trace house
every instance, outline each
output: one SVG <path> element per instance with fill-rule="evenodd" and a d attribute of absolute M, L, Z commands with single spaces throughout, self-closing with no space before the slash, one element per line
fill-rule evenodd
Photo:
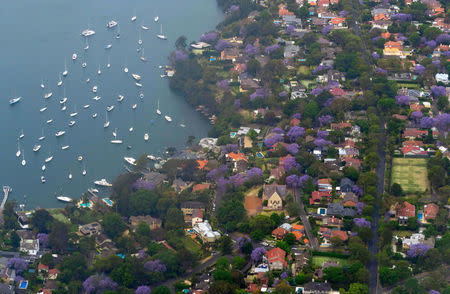
<path fill-rule="evenodd" d="M 138 226 L 140 223 L 144 223 L 149 226 L 151 230 L 153 230 L 161 228 L 162 223 L 161 219 L 152 217 L 149 215 L 142 215 L 140 216 L 131 216 L 129 219 L 130 224 L 132 229 L 135 230 Z"/>
<path fill-rule="evenodd" d="M 345 122 L 341 122 L 339 123 L 331 123 L 331 129 L 334 130 L 340 130 L 351 129 L 352 125 L 351 123 Z"/>
<path fill-rule="evenodd" d="M 356 211 L 354 209 L 345 207 L 341 204 L 337 203 L 331 203 L 327 205 L 327 210 L 326 214 L 330 216 L 354 216 L 356 215 Z"/>
<path fill-rule="evenodd" d="M 98 222 L 94 222 L 92 223 L 86 224 L 79 227 L 79 232 L 85 236 L 90 236 L 98 234 L 101 232 L 101 226 Z"/>
<path fill-rule="evenodd" d="M 284 170 L 283 166 L 279 166 L 270 170 L 270 175 L 269 179 L 274 179 L 278 180 L 282 178 L 285 174 L 285 168 Z"/>
<path fill-rule="evenodd" d="M 204 222 L 200 222 L 195 224 L 193 227 L 194 232 L 200 237 L 203 242 L 209 242 L 207 243 L 213 242 L 220 238 L 220 233 L 216 231 L 213 231 L 211 226 L 206 219 Z"/>
<path fill-rule="evenodd" d="M 304 294 L 332 294 L 337 292 L 332 291 L 331 284 L 326 282 L 324 282 L 326 283 L 310 281 L 312 282 L 309 282 L 304 285 L 301 293 Z"/>
<path fill-rule="evenodd" d="M 406 157 L 428 157 L 428 152 L 426 151 L 422 148 L 418 146 L 412 145 L 406 145 L 408 146 L 403 146 L 401 149 L 402 154 Z"/>
<path fill-rule="evenodd" d="M 343 201 L 341 202 L 344 207 L 355 207 L 355 206 L 358 201 L 358 197 L 355 193 L 351 192 L 344 192 L 342 193 L 343 197 Z"/>
<path fill-rule="evenodd" d="M 52 280 L 56 280 L 58 276 L 60 273 L 60 272 L 57 268 L 53 268 L 48 271 L 48 279 Z"/>
<path fill-rule="evenodd" d="M 41 263 L 39 263 L 37 268 L 39 273 L 46 272 L 48 272 L 49 268 L 49 266 Z"/>
<path fill-rule="evenodd" d="M 109 237 L 104 234 L 97 234 L 99 235 L 95 235 L 95 241 L 97 250 L 99 251 L 101 256 L 105 258 L 116 254 L 118 250 L 113 242 Z"/>
<path fill-rule="evenodd" d="M 20 212 L 16 212 L 17 218 L 18 218 L 18 222 L 21 228 L 23 229 L 27 229 L 29 228 L 30 220 L 30 214 L 29 212 L 25 212 L 19 211 Z"/>
<path fill-rule="evenodd" d="M 402 136 L 404 138 L 412 140 L 426 136 L 428 133 L 428 131 L 424 130 L 420 130 L 416 128 L 406 128 L 403 133 Z"/>
<path fill-rule="evenodd" d="M 331 198 L 331 193 L 328 191 L 313 191 L 311 196 L 309 200 L 310 205 L 316 205 L 321 203 L 322 201 L 329 202 Z"/>
<path fill-rule="evenodd" d="M 284 51 L 284 57 L 287 58 L 292 58 L 296 56 L 299 52 L 300 51 L 300 47 L 297 45 L 293 44 L 289 44 L 285 46 Z"/>
<path fill-rule="evenodd" d="M 344 22 L 345 22 L 345 18 L 339 17 L 335 17 L 330 20 L 330 23 L 335 27 L 345 27 Z"/>
<path fill-rule="evenodd" d="M 433 203 L 425 205 L 424 206 L 424 218 L 427 220 L 432 219 L 433 221 L 436 217 L 439 210 L 439 206 Z"/>
<path fill-rule="evenodd" d="M 396 209 L 396 214 L 398 218 L 399 224 L 400 225 L 406 225 L 409 218 L 415 217 L 415 206 L 411 204 L 406 201 L 404 201 L 403 204 L 397 204 Z"/>
<path fill-rule="evenodd" d="M 332 230 L 331 232 L 330 239 L 337 237 L 338 238 L 342 241 L 344 241 L 348 240 L 348 235 L 345 231 L 337 230 Z"/>
<path fill-rule="evenodd" d="M 292 265 L 292 274 L 294 275 L 300 271 L 301 269 L 307 265 L 308 265 L 310 257 L 310 252 L 307 250 L 301 250 L 294 248 L 293 247 L 294 261 Z"/>
<path fill-rule="evenodd" d="M 331 217 L 324 217 L 322 220 L 322 222 L 324 226 L 333 227 L 341 227 L 343 224 L 343 220 L 334 216 L 329 216 Z"/>
<path fill-rule="evenodd" d="M 350 157 L 344 157 L 345 165 L 347 167 L 353 167 L 358 170 L 360 169 L 361 165 L 361 160 L 356 158 Z"/>
<path fill-rule="evenodd" d="M 209 190 L 210 188 L 210 183 L 199 183 L 201 184 L 197 184 L 193 186 L 192 191 L 193 193 L 197 192 L 201 192 L 205 190 Z"/>
<path fill-rule="evenodd" d="M 273 249 L 266 252 L 266 255 L 268 262 L 270 270 L 281 270 L 287 266 L 287 263 L 285 259 L 286 257 L 286 252 L 280 248 L 277 247 Z"/>
<path fill-rule="evenodd" d="M 20 239 L 20 251 L 24 252 L 30 255 L 36 256 L 38 253 L 40 249 L 39 244 L 39 240 L 36 239 L 33 232 L 30 231 L 20 230 L 16 232 L 19 235 Z"/>
<path fill-rule="evenodd" d="M 244 207 L 245 207 L 248 216 L 252 216 L 256 215 L 260 212 L 262 211 L 262 199 L 256 196 L 246 196 L 245 199 Z"/>
<path fill-rule="evenodd" d="M 318 187 L 319 191 L 330 191 L 332 190 L 331 179 L 329 178 L 318 179 Z"/>
<path fill-rule="evenodd" d="M 340 192 L 352 192 L 352 189 L 354 185 L 354 182 L 351 180 L 347 178 L 342 178 L 340 182 Z"/>
<path fill-rule="evenodd" d="M 234 61 L 239 57 L 240 53 L 239 49 L 237 48 L 231 47 L 233 48 L 226 48 L 222 51 L 220 56 L 221 60 L 229 60 Z"/>
<path fill-rule="evenodd" d="M 178 178 L 174 180 L 172 184 L 172 188 L 176 191 L 174 192 L 180 193 L 186 189 L 191 185 L 181 179 L 178 179 Z"/>
<path fill-rule="evenodd" d="M 181 209 L 184 215 L 185 214 L 192 214 L 194 209 L 199 209 L 203 211 L 204 212 L 206 208 L 205 204 L 201 202 L 197 201 L 186 201 L 181 204 Z"/>
<path fill-rule="evenodd" d="M 294 15 L 294 13 L 289 11 L 287 8 L 288 7 L 284 4 L 281 4 L 277 7 L 279 8 L 278 13 L 279 17 L 281 17 L 285 15 Z"/>
<path fill-rule="evenodd" d="M 145 181 L 146 181 L 152 184 L 156 187 L 160 185 L 167 179 L 167 175 L 165 174 L 160 173 L 156 172 L 149 172 L 144 175 Z"/>
<path fill-rule="evenodd" d="M 286 229 L 279 227 L 278 227 L 272 231 L 271 235 L 276 238 L 279 239 L 283 239 L 288 232 Z"/>
<path fill-rule="evenodd" d="M 247 165 L 248 160 L 244 153 L 239 153 L 231 152 L 225 155 L 227 159 L 231 161 L 234 165 L 232 170 L 237 171 L 242 168 L 239 167 L 244 165 L 245 167 L 244 169 L 246 169 L 246 163 Z"/>
<path fill-rule="evenodd" d="M 286 187 L 285 185 L 271 184 L 265 184 L 263 188 L 263 194 L 262 198 L 264 206 L 271 210 L 279 210 L 283 208 L 283 200 L 284 200 L 287 193 Z M 264 204 L 267 200 L 267 202 L 266 206 Z"/>
<path fill-rule="evenodd" d="M 197 223 L 202 222 L 205 211 L 205 206 L 206 205 L 201 202 L 193 201 L 189 201 L 181 204 L 181 209 L 183 213 L 185 222 L 193 226 Z"/>
<path fill-rule="evenodd" d="M 435 78 L 437 83 L 442 82 L 440 83 L 448 84 L 449 82 L 449 75 L 446 73 L 437 73 L 435 76 Z"/>

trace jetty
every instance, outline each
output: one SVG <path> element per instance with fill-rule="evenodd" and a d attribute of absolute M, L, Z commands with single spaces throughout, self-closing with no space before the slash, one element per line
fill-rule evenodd
<path fill-rule="evenodd" d="M 8 199 L 9 193 L 12 192 L 12 188 L 9 186 L 3 186 L 3 190 L 4 196 L 2 201 L 0 205 L 0 224 L 2 224 L 4 223 L 3 214 L 4 207 Z"/>

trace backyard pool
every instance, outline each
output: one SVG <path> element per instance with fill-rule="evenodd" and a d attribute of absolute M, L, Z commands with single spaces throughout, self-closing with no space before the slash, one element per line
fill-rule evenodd
<path fill-rule="evenodd" d="M 21 281 L 19 285 L 19 289 L 27 289 L 28 283 L 28 281 Z"/>
<path fill-rule="evenodd" d="M 113 204 L 113 202 L 108 198 L 104 198 L 102 199 L 108 206 L 112 206 Z"/>

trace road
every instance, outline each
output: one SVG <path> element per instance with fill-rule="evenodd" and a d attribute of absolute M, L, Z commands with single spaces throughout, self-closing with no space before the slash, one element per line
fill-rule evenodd
<path fill-rule="evenodd" d="M 300 217 L 305 229 L 306 234 L 310 243 L 309 243 L 314 250 L 319 250 L 319 245 L 318 247 L 317 241 L 313 233 L 312 232 L 311 226 L 302 201 L 301 197 L 301 193 L 299 189 L 295 187 L 294 192 L 294 197 L 300 207 Z"/>

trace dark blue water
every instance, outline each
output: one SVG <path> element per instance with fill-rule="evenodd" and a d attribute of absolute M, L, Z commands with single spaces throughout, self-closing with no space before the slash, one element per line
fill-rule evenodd
<path fill-rule="evenodd" d="M 169 89 L 167 80 L 160 78 L 161 70 L 157 66 L 168 64 L 167 58 L 178 36 L 185 35 L 190 40 L 195 40 L 204 32 L 212 29 L 223 17 L 213 0 L 126 1 L 120 0 L 101 1 L 93 0 L 64 1 L 58 0 L 3 0 L 0 11 L 0 33 L 2 40 L 0 51 L 0 184 L 11 186 L 14 191 L 10 196 L 29 208 L 61 206 L 54 196 L 61 194 L 76 198 L 93 185 L 94 180 L 105 178 L 111 182 L 124 168 L 124 156 L 138 157 L 142 153 L 161 155 L 168 146 L 180 148 L 184 146 L 189 135 L 199 138 L 205 136 L 209 127 L 208 122 Z M 27 162 L 24 168 L 20 163 L 22 158 L 16 158 L 17 138 L 23 128 L 25 137 L 19 141 Z M 138 34 L 140 30 L 148 63 L 141 62 L 138 51 Z M 89 49 L 85 51 L 85 39 L 79 34 L 88 27 L 96 31 L 95 35 L 89 38 Z M 65 59 L 69 73 L 61 87 L 57 87 L 58 75 L 63 72 Z M 111 18 L 119 22 L 120 39 L 116 39 L 117 27 L 113 30 L 105 28 Z M 112 132 L 116 127 L 119 138 L 125 142 L 121 145 L 111 145 Z M 115 109 L 108 113 L 111 127 L 104 129 L 106 106 L 115 105 Z M 142 76 L 142 89 L 137 88 L 130 73 L 137 73 Z M 64 88 L 68 97 L 67 110 L 63 113 L 59 101 L 63 96 Z M 13 106 L 8 106 L 8 100 L 14 96 L 23 96 L 22 101 Z M 54 157 L 43 174 L 41 167 L 49 153 Z M 168 40 L 164 41 L 156 38 L 161 23 Z M 66 134 L 59 138 L 54 137 L 57 130 L 65 130 Z M 42 144 L 42 148 L 37 152 L 31 151 L 36 143 Z M 173 123 L 166 122 L 163 117 L 166 113 L 173 118 Z M 162 116 L 155 113 L 159 98 Z M 43 97 L 46 92 L 53 92 L 53 96 L 47 100 Z M 116 102 L 119 94 L 126 96 L 122 103 Z M 73 63 L 71 56 L 75 51 L 79 58 Z M 79 114 L 74 119 L 68 115 L 76 110 Z M 46 139 L 38 142 L 43 128 Z M 48 182 L 42 185 L 40 178 L 44 174 Z M 76 125 L 72 127 L 67 126 L 70 120 L 76 120 Z M 150 133 L 149 142 L 144 141 L 144 133 Z M 91 93 L 94 85 L 98 86 L 98 94 Z M 91 99 L 96 95 L 103 97 L 99 102 Z M 143 24 L 151 29 L 145 31 L 139 29 Z M 84 156 L 82 163 L 77 161 L 78 154 Z M 80 65 L 84 60 L 88 64 L 84 70 Z M 70 145 L 69 150 L 61 150 L 62 145 Z M 159 22 L 155 24 L 153 17 L 159 15 Z M 45 86 L 44 90 L 39 87 L 43 78 Z M 134 23 L 129 20 L 134 15 L 138 17 Z M 123 70 L 125 65 L 130 69 L 127 75 Z M 106 44 L 112 44 L 112 49 L 105 50 Z M 54 119 L 53 124 L 45 124 L 48 119 Z M 101 75 L 96 74 L 99 65 L 102 71 Z M 85 177 L 81 173 L 85 166 L 87 173 Z M 67 179 L 70 171 L 73 175 L 73 180 Z M 135 111 L 131 106 L 135 103 L 139 104 Z M 91 116 L 94 112 L 99 114 L 94 120 Z M 145 98 L 139 99 L 141 89 Z M 43 107 L 49 108 L 44 112 L 38 110 Z M 82 107 L 87 104 L 91 105 L 87 110 Z M 135 131 L 128 132 L 131 125 Z M 105 67 L 109 61 L 111 68 Z M 129 144 L 133 149 L 127 150 Z"/>

